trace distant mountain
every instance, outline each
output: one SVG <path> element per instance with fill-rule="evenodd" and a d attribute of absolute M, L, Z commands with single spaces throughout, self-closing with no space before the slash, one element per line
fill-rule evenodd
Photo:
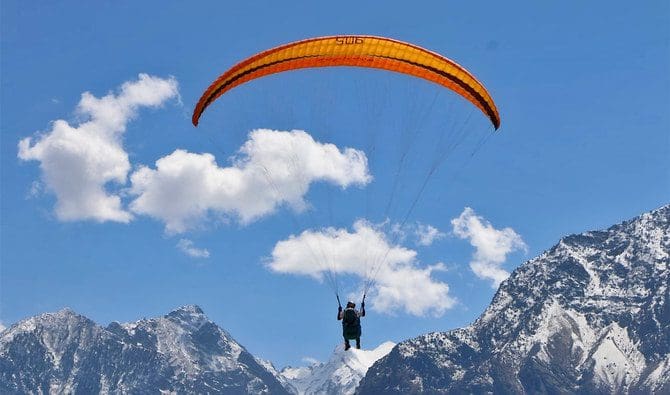
<path fill-rule="evenodd" d="M 670 206 L 666 206 L 602 231 L 596 231 L 565 237 L 554 247 L 522 265 L 501 285 L 489 307 L 471 326 L 447 332 L 427 334 L 401 343 L 369 369 L 357 390 L 359 394 L 529 393 L 574 394 L 650 393 L 670 394 L 670 299 L 669 293 L 670 261 Z"/>
<path fill-rule="evenodd" d="M 208 319 L 198 306 L 184 306 L 163 317 L 143 320 L 128 324 L 113 323 L 104 328 L 68 309 L 53 313 L 43 314 L 17 323 L 0 334 L 0 394 L 33 393 L 79 393 L 83 394 L 106 393 L 209 393 L 232 394 L 248 393 L 255 394 L 288 394 L 277 378 L 228 334 Z"/>
<path fill-rule="evenodd" d="M 327 362 L 314 364 L 308 367 L 291 368 L 287 367 L 280 372 L 281 378 L 287 389 L 296 394 L 302 395 L 323 394 L 344 395 L 353 394 L 360 381 L 373 363 L 390 352 L 395 344 L 390 341 L 382 344 L 373 350 L 358 350 L 353 348 L 345 352 L 342 346 L 338 347 Z"/>

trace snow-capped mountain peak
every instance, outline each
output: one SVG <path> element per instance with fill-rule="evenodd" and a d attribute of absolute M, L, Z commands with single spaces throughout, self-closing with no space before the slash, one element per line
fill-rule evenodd
<path fill-rule="evenodd" d="M 360 381 L 365 375 L 370 366 L 391 351 L 395 345 L 393 342 L 386 342 L 371 350 L 358 349 L 352 348 L 345 352 L 341 345 L 336 348 L 328 361 L 324 363 L 315 363 L 309 366 L 296 368 L 288 367 L 283 369 L 280 373 L 286 386 L 296 394 L 353 394 Z"/>

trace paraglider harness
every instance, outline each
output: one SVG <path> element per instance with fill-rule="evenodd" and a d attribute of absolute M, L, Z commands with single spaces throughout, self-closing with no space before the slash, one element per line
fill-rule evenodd
<path fill-rule="evenodd" d="M 343 311 L 338 295 L 337 298 L 339 307 L 338 312 L 338 319 L 342 318 L 343 337 L 347 340 L 356 340 L 360 338 L 362 333 L 360 321 L 360 317 L 365 315 L 365 294 L 361 306 L 361 312 L 360 316 L 354 307 L 346 307 Z"/>

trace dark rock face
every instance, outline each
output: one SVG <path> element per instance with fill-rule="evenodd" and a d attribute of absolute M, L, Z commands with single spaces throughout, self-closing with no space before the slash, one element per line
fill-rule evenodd
<path fill-rule="evenodd" d="M 431 333 L 400 343 L 384 358 L 371 367 L 356 392 L 361 394 L 462 393 L 561 394 L 670 393 L 670 298 L 669 294 L 670 260 L 670 205 L 604 230 L 565 237 L 554 247 L 516 269 L 500 287 L 486 311 L 469 327 L 444 333 Z"/>
<path fill-rule="evenodd" d="M 163 317 L 126 324 L 113 323 L 104 328 L 68 309 L 38 316 L 17 323 L 0 334 L 0 394 L 23 393 L 157 393 L 163 392 L 236 394 L 245 393 L 288 394 L 273 374 L 264 367 L 226 332 L 207 319 L 198 306 L 185 306 Z"/>

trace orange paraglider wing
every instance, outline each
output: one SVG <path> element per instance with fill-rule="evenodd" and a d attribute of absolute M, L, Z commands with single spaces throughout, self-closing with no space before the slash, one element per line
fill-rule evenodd
<path fill-rule="evenodd" d="M 193 125 L 197 126 L 201 115 L 210 104 L 223 94 L 235 87 L 260 77 L 285 71 L 307 68 L 345 66 L 363 67 L 387 70 L 418 77 L 441 85 L 454 91 L 475 105 L 489 118 L 496 130 L 500 125 L 500 118 L 495 104 L 486 89 L 474 76 L 461 66 L 445 57 L 415 45 L 383 37 L 346 35 L 314 38 L 287 44 L 257 54 L 237 64 L 223 74 L 209 86 L 196 105 L 192 118 Z"/>

